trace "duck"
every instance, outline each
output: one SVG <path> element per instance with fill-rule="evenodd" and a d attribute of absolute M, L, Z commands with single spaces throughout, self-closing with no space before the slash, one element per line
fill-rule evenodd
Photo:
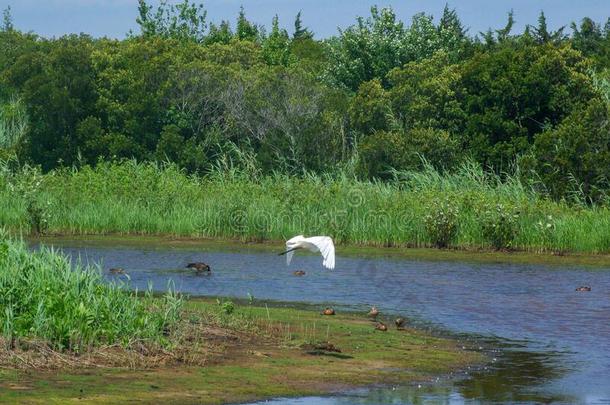
<path fill-rule="evenodd" d="M 341 353 L 341 349 L 329 342 L 317 344 L 314 348 L 317 350 L 320 350 L 328 352 L 332 352 Z"/>
<path fill-rule="evenodd" d="M 109 271 L 109 273 L 114 274 L 125 274 L 125 272 L 123 268 L 110 268 Z"/>
<path fill-rule="evenodd" d="M 368 316 L 374 319 L 376 319 L 380 312 L 379 311 L 374 305 L 369 312 L 368 315 Z"/>
<path fill-rule="evenodd" d="M 383 323 L 382 322 L 378 322 L 375 327 L 376 330 L 382 331 L 384 332 L 388 330 L 387 326 Z"/>
<path fill-rule="evenodd" d="M 575 291 L 580 292 L 589 292 L 591 291 L 591 287 L 589 286 L 581 286 L 575 289 L 577 290 Z"/>
<path fill-rule="evenodd" d="M 320 313 L 323 315 L 335 315 L 335 310 L 333 308 L 327 307 Z"/>
<path fill-rule="evenodd" d="M 191 263 L 187 264 L 186 268 L 190 268 L 194 269 L 198 272 L 210 272 L 211 270 L 210 266 L 202 262 L 193 262 L 195 263 Z"/>
<path fill-rule="evenodd" d="M 404 326 L 406 322 L 405 318 L 399 317 L 395 319 L 395 324 L 397 328 L 398 329 L 402 329 Z"/>
<path fill-rule="evenodd" d="M 293 272 L 293 275 L 298 276 L 303 276 L 307 273 L 306 272 L 302 270 L 298 270 Z"/>

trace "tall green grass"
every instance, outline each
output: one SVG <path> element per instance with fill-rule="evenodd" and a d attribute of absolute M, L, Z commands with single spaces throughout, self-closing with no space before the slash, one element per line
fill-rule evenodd
<path fill-rule="evenodd" d="M 96 346 L 118 344 L 129 348 L 132 344 L 164 346 L 164 332 L 177 322 L 182 300 L 170 291 L 162 299 L 154 299 L 149 291 L 143 298 L 137 297 L 137 292 L 129 291 L 120 284 L 104 282 L 98 269 L 82 267 L 79 263 L 73 266 L 66 256 L 47 248 L 34 252 L 28 250 L 24 243 L 7 238 L 4 231 L 0 231 L 0 336 L 10 347 L 22 340 L 36 340 L 46 342 L 54 349 L 81 352 Z"/>
<path fill-rule="evenodd" d="M 358 181 L 345 175 L 328 176 L 306 175 L 299 177 L 246 175 L 236 170 L 218 170 L 205 177 L 188 175 L 174 166 L 128 161 L 121 163 L 101 163 L 96 166 L 57 170 L 44 175 L 39 182 L 31 180 L 32 172 L 24 169 L 0 171 L 0 223 L 15 232 L 28 232 L 32 225 L 27 215 L 34 197 L 48 222 L 47 232 L 67 234 L 157 234 L 262 240 L 279 240 L 298 234 L 324 234 L 333 236 L 338 242 L 379 246 L 432 246 L 435 242 L 430 227 L 438 214 L 438 203 L 442 202 L 456 213 L 455 235 L 450 238 L 449 247 L 488 248 L 493 247 L 488 230 L 495 228 L 493 213 L 502 209 L 515 218 L 510 231 L 510 248 L 532 251 L 561 251 L 599 253 L 610 253 L 610 210 L 604 206 L 588 206 L 550 201 L 523 184 L 517 177 L 500 178 L 486 173 L 476 165 L 467 164 L 453 174 L 441 174 L 431 169 L 417 173 L 406 172 L 396 173 L 395 180 L 387 183 Z M 32 193 L 31 188 L 39 183 L 38 190 Z"/>

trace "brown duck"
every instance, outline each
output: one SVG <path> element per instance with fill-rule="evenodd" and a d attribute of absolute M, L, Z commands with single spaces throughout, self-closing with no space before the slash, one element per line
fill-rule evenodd
<path fill-rule="evenodd" d="M 374 305 L 369 312 L 368 315 L 368 316 L 374 319 L 376 319 L 380 312 L 379 311 Z"/>
<path fill-rule="evenodd" d="M 307 273 L 306 272 L 302 270 L 298 270 L 293 272 L 293 275 L 298 276 L 303 276 Z"/>
<path fill-rule="evenodd" d="M 109 271 L 109 273 L 114 274 L 125 274 L 125 272 L 123 268 L 110 268 Z"/>
<path fill-rule="evenodd" d="M 404 318 L 400 317 L 395 319 L 395 324 L 397 328 L 398 329 L 402 329 L 404 326 L 406 322 L 406 320 Z"/>
<path fill-rule="evenodd" d="M 575 291 L 580 292 L 589 292 L 591 291 L 591 287 L 589 286 L 581 286 L 575 289 L 577 290 Z"/>
<path fill-rule="evenodd" d="M 194 269 L 198 272 L 210 272 L 211 270 L 210 266 L 202 262 L 193 262 L 195 263 L 191 263 L 187 264 L 186 268 L 189 268 Z"/>
<path fill-rule="evenodd" d="M 382 322 L 378 322 L 375 327 L 375 329 L 380 331 L 384 331 L 384 332 L 388 330 L 387 326 L 383 323 Z"/>
<path fill-rule="evenodd" d="M 323 315 L 335 315 L 335 310 L 333 308 L 327 307 L 320 313 Z"/>

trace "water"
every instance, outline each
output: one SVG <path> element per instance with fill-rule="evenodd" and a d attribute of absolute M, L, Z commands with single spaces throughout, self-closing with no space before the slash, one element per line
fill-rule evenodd
<path fill-rule="evenodd" d="M 463 338 L 500 348 L 491 354 L 495 359 L 487 370 L 470 373 L 469 378 L 456 381 L 443 380 L 420 387 L 388 387 L 357 391 L 339 396 L 280 399 L 273 403 L 331 404 L 414 403 L 550 402 L 610 404 L 610 269 L 512 264 L 482 264 L 416 261 L 378 256 L 369 258 L 338 257 L 335 271 L 323 270 L 319 256 L 297 254 L 288 269 L 283 258 L 270 253 L 252 250 L 226 251 L 215 249 L 158 249 L 63 246 L 65 252 L 84 261 L 102 263 L 102 268 L 121 267 L 129 274 L 132 284 L 143 290 L 151 281 L 155 289 L 163 290 L 171 279 L 179 291 L 195 295 L 245 297 L 250 294 L 259 299 L 336 305 L 356 310 L 367 310 L 370 305 L 376 305 L 383 313 L 406 315 L 422 327 L 448 331 Z M 184 269 L 185 263 L 202 260 L 212 266 L 212 276 L 200 276 Z M 592 292 L 578 293 L 574 289 L 582 285 L 592 285 Z M 306 277 L 296 277 L 291 273 L 297 269 L 306 270 Z"/>

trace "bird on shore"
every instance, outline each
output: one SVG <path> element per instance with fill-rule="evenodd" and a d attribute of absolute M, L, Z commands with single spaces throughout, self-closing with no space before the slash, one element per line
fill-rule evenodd
<path fill-rule="evenodd" d="M 382 322 L 378 322 L 375 327 L 376 330 L 382 331 L 384 332 L 388 330 L 387 326 Z"/>
<path fill-rule="evenodd" d="M 373 318 L 374 321 L 380 313 L 378 309 L 374 306 L 372 306 L 372 307 L 368 314 L 369 317 Z"/>
<path fill-rule="evenodd" d="M 286 243 L 286 250 L 278 255 L 286 255 L 287 265 L 289 265 L 292 259 L 295 250 L 300 249 L 306 249 L 312 252 L 318 252 L 322 255 L 323 261 L 323 266 L 327 269 L 332 270 L 335 266 L 335 247 L 332 238 L 325 236 L 317 236 L 306 238 L 302 234 L 289 239 Z"/>
<path fill-rule="evenodd" d="M 395 324 L 397 328 L 398 329 L 402 329 L 404 326 L 406 322 L 405 318 L 399 317 L 395 319 Z"/>
<path fill-rule="evenodd" d="M 575 289 L 577 290 L 575 291 L 580 292 L 589 292 L 591 291 L 591 287 L 589 286 L 581 286 Z"/>
<path fill-rule="evenodd" d="M 330 316 L 331 315 L 335 315 L 335 310 L 332 308 L 328 307 L 324 309 L 321 314 L 324 315 Z"/>
<path fill-rule="evenodd" d="M 125 274 L 125 272 L 123 268 L 110 268 L 109 271 L 109 273 L 114 274 Z"/>
<path fill-rule="evenodd" d="M 211 270 L 210 266 L 202 262 L 193 262 L 195 263 L 191 263 L 187 264 L 186 268 L 188 268 L 195 269 L 197 273 L 206 272 L 211 272 Z"/>

